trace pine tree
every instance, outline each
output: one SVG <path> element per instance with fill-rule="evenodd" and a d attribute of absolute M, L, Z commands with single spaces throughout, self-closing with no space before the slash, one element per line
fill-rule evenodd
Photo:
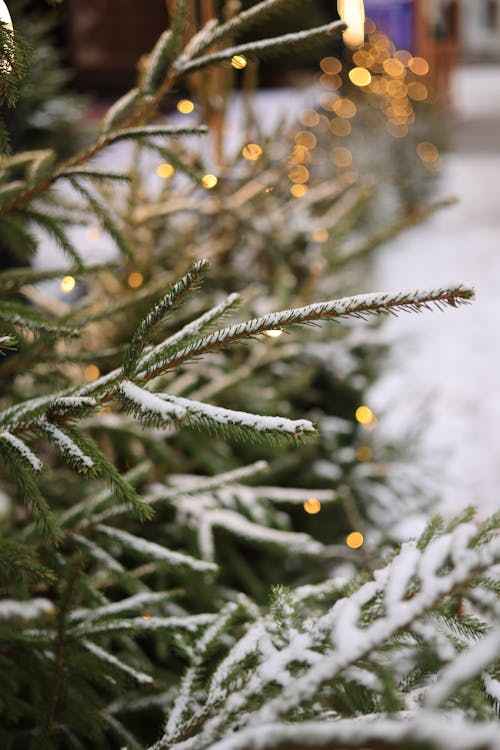
<path fill-rule="evenodd" d="M 317 439 L 314 422 L 291 414 L 276 416 L 214 403 L 211 379 L 236 378 L 252 384 L 252 354 L 265 334 L 290 331 L 291 342 L 303 326 L 462 304 L 474 296 L 468 286 L 358 295 L 318 302 L 303 298 L 277 312 L 256 309 L 250 317 L 240 313 L 234 266 L 229 266 L 227 297 L 211 289 L 208 262 L 185 250 L 180 229 L 158 252 L 174 259 L 165 266 L 141 255 L 144 228 L 117 213 L 117 197 L 125 186 L 130 216 L 146 209 L 139 183 L 93 159 L 115 142 L 128 141 L 140 148 L 169 149 L 170 138 L 204 134 L 204 127 L 175 127 L 156 114 L 161 99 L 186 73 L 239 57 L 285 50 L 341 30 L 339 23 L 294 35 L 222 47 L 262 16 L 286 5 L 279 0 L 265 0 L 225 22 L 211 21 L 185 43 L 187 2 L 177 1 L 170 31 L 163 34 L 144 67 L 139 84 L 108 111 L 94 143 L 62 163 L 54 153 L 25 152 L 2 158 L 1 229 L 23 242 L 34 232 L 55 239 L 71 265 L 53 270 L 13 269 L 0 273 L 2 336 L 0 438 L 2 467 L 0 577 L 1 746 L 7 748 L 172 748 L 332 747 L 498 748 L 500 736 L 495 717 L 499 696 L 498 651 L 498 518 L 474 523 L 472 510 L 450 523 L 434 517 L 421 537 L 389 552 L 383 544 L 363 561 L 359 575 L 345 565 L 354 555 L 289 526 L 281 504 L 310 501 L 307 488 L 263 484 L 267 465 L 261 460 L 209 474 L 198 457 L 211 453 L 205 435 L 221 436 L 214 462 L 221 467 L 225 440 L 261 445 L 264 452 Z M 259 574 L 259 549 L 280 550 L 288 586 L 276 585 L 269 606 L 237 584 Z M 118 260 L 88 265 L 69 231 L 77 223 L 100 225 L 119 250 Z M 83 278 L 91 293 L 73 306 L 49 296 L 38 284 L 63 277 L 67 289 Z M 304 558 L 324 571 L 324 580 L 300 581 Z M 205 387 L 192 388 L 192 362 L 206 368 Z M 336 503 L 336 492 L 315 488 L 316 501 Z M 196 166 L 179 157 L 177 165 L 199 181 Z M 142 270 L 153 275 L 149 284 L 133 292 Z M 275 297 L 279 297 L 281 275 L 275 267 Z M 174 206 L 180 227 L 183 207 Z M 91 298 L 94 284 L 101 299 Z"/>

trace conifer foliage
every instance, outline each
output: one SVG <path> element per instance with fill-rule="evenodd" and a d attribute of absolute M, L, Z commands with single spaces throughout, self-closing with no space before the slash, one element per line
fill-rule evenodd
<path fill-rule="evenodd" d="M 237 293 L 204 305 L 203 283 L 210 269 L 206 260 L 182 261 L 183 274 L 124 304 L 136 323 L 126 346 L 102 352 L 95 326 L 124 311 L 121 302 L 95 315 L 85 301 L 70 307 L 48 297 L 38 283 L 74 273 L 88 282 L 122 272 L 140 250 L 124 230 L 109 197 L 129 176 L 97 166 L 94 157 L 116 141 L 158 143 L 205 132 L 204 127 L 178 128 L 158 117 L 158 104 L 182 75 L 242 55 L 275 54 L 340 31 L 340 23 L 239 46 L 234 39 L 260 17 L 285 7 L 283 0 L 264 0 L 222 24 L 213 19 L 186 42 L 187 1 L 178 0 L 170 30 L 163 33 L 142 72 L 138 85 L 109 109 L 93 144 L 62 163 L 51 150 L 6 155 L 0 164 L 0 230 L 15 244 L 33 247 L 49 235 L 67 256 L 70 267 L 56 270 L 11 269 L 0 273 L 1 484 L 0 501 L 0 746 L 6 750 L 68 748 L 187 748 L 370 747 L 489 750 L 500 747 L 500 734 L 495 719 L 499 699 L 498 570 L 500 555 L 495 519 L 477 523 L 471 510 L 447 526 L 436 516 L 418 541 L 407 541 L 387 559 L 369 560 L 359 576 L 338 573 L 334 563 L 346 553 L 290 528 L 279 502 L 303 503 L 310 492 L 258 484 L 267 469 L 264 461 L 208 476 L 193 474 L 181 462 L 177 474 L 162 470 L 182 431 L 195 428 L 201 445 L 207 434 L 270 447 L 316 439 L 316 426 L 308 419 L 256 414 L 183 395 L 179 384 L 193 360 L 207 361 L 272 331 L 295 331 L 307 325 L 461 305 L 474 296 L 467 286 L 340 297 L 245 318 L 238 310 Z M 227 571 L 237 560 L 226 557 L 228 537 L 242 540 L 257 564 L 259 548 L 279 549 L 289 565 L 305 557 L 331 570 L 326 580 L 275 587 L 268 607 L 237 588 Z M 68 226 L 97 221 L 117 246 L 118 261 L 89 265 L 70 238 Z M 326 489 L 315 493 L 325 503 L 335 503 L 335 494 Z M 102 368 L 88 364 L 89 339 Z M 9 85 L 9 66 L 0 69 L 4 88 Z M 121 437 L 128 449 L 120 453 L 114 447 Z"/>

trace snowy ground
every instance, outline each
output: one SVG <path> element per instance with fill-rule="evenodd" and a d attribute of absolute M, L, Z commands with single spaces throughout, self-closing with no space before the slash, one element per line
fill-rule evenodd
<path fill-rule="evenodd" d="M 458 71 L 454 84 L 454 152 L 446 156 L 441 189 L 442 194 L 458 196 L 459 202 L 386 246 L 379 256 L 375 270 L 374 289 L 388 289 L 435 286 L 457 280 L 474 283 L 478 301 L 462 309 L 418 316 L 403 316 L 388 323 L 384 331 L 393 344 L 391 361 L 384 376 L 372 390 L 370 404 L 373 409 L 384 413 L 380 428 L 393 435 L 420 417 L 426 422 L 421 444 L 422 464 L 438 466 L 444 511 L 451 512 L 470 503 L 478 504 L 484 514 L 499 509 L 500 465 L 500 194 L 498 187 L 500 167 L 500 67 L 474 67 Z"/>

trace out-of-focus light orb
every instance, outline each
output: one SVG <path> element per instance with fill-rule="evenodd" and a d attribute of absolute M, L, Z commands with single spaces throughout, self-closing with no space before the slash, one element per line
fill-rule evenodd
<path fill-rule="evenodd" d="M 312 497 L 303 503 L 303 507 L 306 512 L 311 515 L 315 515 L 321 511 L 321 502 L 316 498 Z"/>
<path fill-rule="evenodd" d="M 304 147 L 308 149 L 313 149 L 317 144 L 317 138 L 315 134 L 308 131 L 299 131 L 294 135 L 294 140 L 297 145 Z"/>
<path fill-rule="evenodd" d="M 362 87 L 369 85 L 372 79 L 371 73 L 366 68 L 362 67 L 353 67 L 349 72 L 349 77 L 352 83 L 357 86 Z"/>
<path fill-rule="evenodd" d="M 156 172 L 157 176 L 163 179 L 167 179 L 173 176 L 175 172 L 175 168 L 170 164 L 165 162 L 161 164 L 157 167 Z"/>
<path fill-rule="evenodd" d="M 358 47 L 364 42 L 365 32 L 365 13 L 363 0 L 338 0 L 337 5 L 340 18 L 346 23 L 348 28 L 344 31 L 343 36 L 344 43 L 349 47 L 353 48 Z"/>
<path fill-rule="evenodd" d="M 328 240 L 329 236 L 329 235 L 328 231 L 324 228 L 316 228 L 312 233 L 312 237 L 314 241 L 320 243 L 324 243 Z"/>
<path fill-rule="evenodd" d="M 405 73 L 405 67 L 401 61 L 397 59 L 393 58 L 388 58 L 383 63 L 383 68 L 385 73 L 390 76 L 395 78 L 403 76 Z"/>
<path fill-rule="evenodd" d="M 334 102 L 333 106 L 333 110 L 337 116 L 347 119 L 351 119 L 356 116 L 357 109 L 355 103 L 349 99 L 344 97 L 341 97 Z"/>
<path fill-rule="evenodd" d="M 365 425 L 372 423 L 376 419 L 374 414 L 372 410 L 366 405 L 361 405 L 356 409 L 355 414 L 355 418 L 360 424 Z"/>
<path fill-rule="evenodd" d="M 144 620 L 148 620 L 152 617 L 151 613 L 147 610 L 141 614 L 141 618 Z"/>
<path fill-rule="evenodd" d="M 320 67 L 322 71 L 326 74 L 331 75 L 335 75 L 340 73 L 342 69 L 342 63 L 337 58 L 328 56 L 324 58 L 320 61 Z"/>
<path fill-rule="evenodd" d="M 91 227 L 86 231 L 85 236 L 87 241 L 90 242 L 95 242 L 99 239 L 101 235 L 101 231 L 99 227 Z"/>
<path fill-rule="evenodd" d="M 427 87 L 423 84 L 419 82 L 414 81 L 407 84 L 408 96 L 415 101 L 425 101 L 428 97 L 428 91 Z"/>
<path fill-rule="evenodd" d="M 231 59 L 231 63 L 232 67 L 238 70 L 242 69 L 246 67 L 248 63 L 247 58 L 243 55 L 234 55 Z"/>
<path fill-rule="evenodd" d="M 416 148 L 419 158 L 424 162 L 429 162 L 431 163 L 437 161 L 439 158 L 439 152 L 436 146 L 429 142 L 424 141 L 418 143 Z"/>
<path fill-rule="evenodd" d="M 309 127 L 313 127 L 317 126 L 320 121 L 319 115 L 313 108 L 308 108 L 301 111 L 298 118 L 302 125 Z"/>
<path fill-rule="evenodd" d="M 253 143 L 249 143 L 244 146 L 242 150 L 242 154 L 244 158 L 250 161 L 257 161 L 262 154 L 262 148 L 257 144 Z"/>
<path fill-rule="evenodd" d="M 408 66 L 411 71 L 416 75 L 424 76 L 428 74 L 430 69 L 429 63 L 425 59 L 421 57 L 411 57 L 408 62 Z"/>
<path fill-rule="evenodd" d="M 302 164 L 311 162 L 311 154 L 309 149 L 304 146 L 296 145 L 294 150 L 288 160 L 290 164 Z"/>
<path fill-rule="evenodd" d="M 354 52 L 352 59 L 356 66 L 367 68 L 374 64 L 374 59 L 372 54 L 368 50 L 364 49 L 361 49 Z"/>
<path fill-rule="evenodd" d="M 302 184 L 295 184 L 290 187 L 290 192 L 293 197 L 298 198 L 302 197 L 306 195 L 308 191 L 308 187 L 306 185 Z"/>
<path fill-rule="evenodd" d="M 127 283 L 130 288 L 135 289 L 140 287 L 143 283 L 144 279 L 142 274 L 138 272 L 131 272 L 127 278 Z"/>
<path fill-rule="evenodd" d="M 176 106 L 178 111 L 182 114 L 189 114 L 193 112 L 195 105 L 191 100 L 186 99 L 182 99 L 178 101 Z"/>
<path fill-rule="evenodd" d="M 330 131 L 335 135 L 341 137 L 349 136 L 352 131 L 352 126 L 349 120 L 337 117 L 333 118 L 330 124 Z"/>
<path fill-rule="evenodd" d="M 332 148 L 331 157 L 333 162 L 338 168 L 343 168 L 351 166 L 352 162 L 352 154 L 350 150 L 344 147 L 339 146 Z"/>
<path fill-rule="evenodd" d="M 212 189 L 217 185 L 218 181 L 217 177 L 213 174 L 206 174 L 202 177 L 201 182 L 202 186 L 206 189 Z"/>
<path fill-rule="evenodd" d="M 270 338 L 273 339 L 277 338 L 281 336 L 283 332 L 282 329 L 270 329 L 263 331 L 264 335 L 265 335 Z"/>
<path fill-rule="evenodd" d="M 372 449 L 368 446 L 359 446 L 356 451 L 356 455 L 359 461 L 364 462 L 370 461 L 373 457 L 373 453 Z"/>
<path fill-rule="evenodd" d="M 60 288 L 63 293 L 70 293 L 74 289 L 76 285 L 76 279 L 72 276 L 68 275 L 63 278 L 60 283 Z"/>
<path fill-rule="evenodd" d="M 93 382 L 98 379 L 100 375 L 100 370 L 95 364 L 91 364 L 84 368 L 84 375 L 85 379 L 89 382 Z"/>
<path fill-rule="evenodd" d="M 396 138 L 403 138 L 407 136 L 409 132 L 408 126 L 404 123 L 396 123 L 389 121 L 386 124 L 386 128 L 390 135 Z"/>
<path fill-rule="evenodd" d="M 339 89 L 342 85 L 342 78 L 338 75 L 330 75 L 324 74 L 320 76 L 319 82 L 321 86 L 326 89 L 331 91 L 335 91 Z"/>
<path fill-rule="evenodd" d="M 310 174 L 308 169 L 302 165 L 296 164 L 298 165 L 293 165 L 288 174 L 289 179 L 293 182 L 298 184 L 307 183 L 310 177 Z"/>
<path fill-rule="evenodd" d="M 346 538 L 346 545 L 352 549 L 359 549 L 363 545 L 364 541 L 364 535 L 360 532 L 354 531 L 349 534 Z"/>
<path fill-rule="evenodd" d="M 394 57 L 400 61 L 405 67 L 408 67 L 410 60 L 413 59 L 411 53 L 406 50 L 398 50 L 394 53 Z"/>

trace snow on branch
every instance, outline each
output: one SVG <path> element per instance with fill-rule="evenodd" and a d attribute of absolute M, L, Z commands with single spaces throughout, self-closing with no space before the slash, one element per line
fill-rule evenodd
<path fill-rule="evenodd" d="M 0 432 L 0 441 L 7 443 L 10 447 L 14 449 L 33 471 L 40 471 L 43 467 L 43 463 L 23 441 L 8 431 Z"/>
<path fill-rule="evenodd" d="M 474 295 L 474 289 L 462 285 L 423 291 L 418 290 L 392 293 L 385 292 L 360 295 L 316 303 L 303 307 L 276 312 L 226 327 L 199 339 L 171 355 L 150 363 L 139 375 L 149 379 L 178 365 L 211 350 L 222 347 L 237 341 L 250 338 L 271 329 L 280 329 L 294 325 L 312 323 L 322 320 L 334 320 L 352 317 L 365 319 L 371 315 L 395 314 L 400 311 L 418 312 L 435 306 L 441 309 L 447 306 L 456 307 L 471 300 Z"/>
<path fill-rule="evenodd" d="M 127 410 L 128 411 L 149 424 L 155 426 L 171 426 L 173 422 L 182 419 L 186 414 L 186 410 L 179 404 L 171 403 L 151 392 L 136 385 L 131 380 L 125 380 L 120 383 L 117 390 L 123 401 Z"/>
<path fill-rule="evenodd" d="M 138 684 L 154 684 L 154 679 L 149 675 L 143 672 L 138 671 L 122 661 L 115 656 L 91 641 L 87 640 L 82 640 L 81 642 L 85 648 L 89 651 L 101 661 L 105 662 L 105 664 L 120 670 L 134 679 Z"/>

